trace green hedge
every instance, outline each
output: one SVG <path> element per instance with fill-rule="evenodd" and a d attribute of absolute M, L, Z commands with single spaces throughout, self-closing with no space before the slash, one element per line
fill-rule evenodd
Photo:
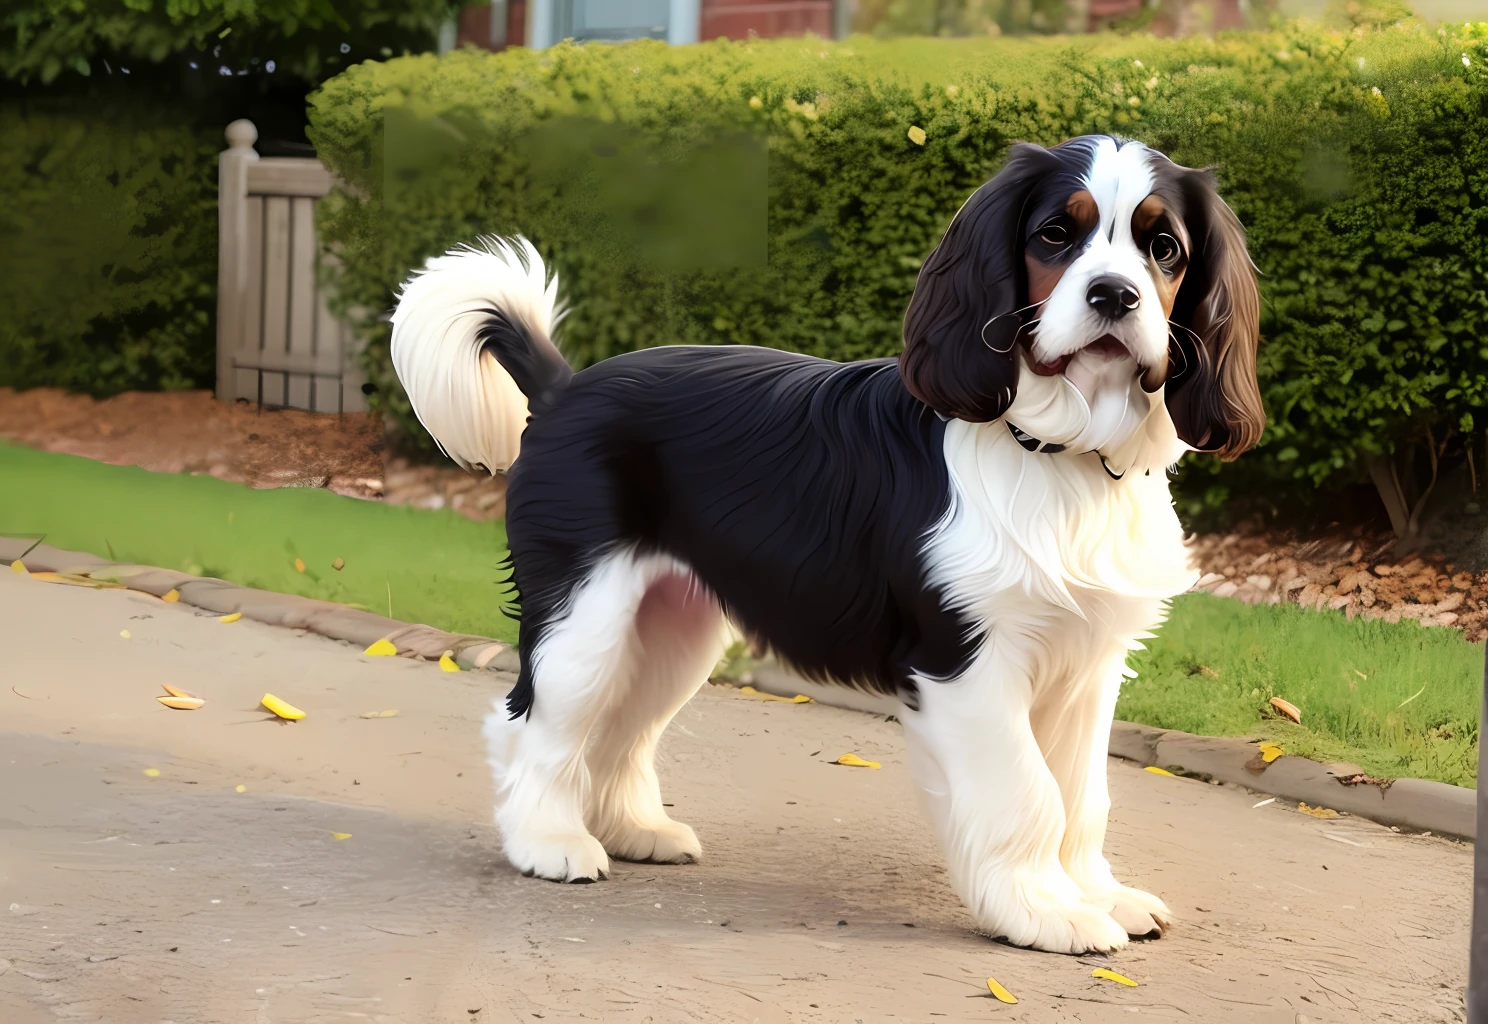
<path fill-rule="evenodd" d="M 131 388 L 184 388 L 211 379 L 214 365 L 209 326 L 215 304 L 216 232 L 215 147 L 190 128 L 166 123 L 156 117 L 131 118 L 121 110 L 90 114 L 38 105 L 0 105 L 0 196 L 0 233 L 6 249 L 0 280 L 0 384 L 22 387 L 45 384 L 103 395 Z"/>
<path fill-rule="evenodd" d="M 352 185 L 324 223 L 328 237 L 344 249 L 343 300 L 381 315 L 392 305 L 392 288 L 428 255 L 481 232 L 525 232 L 555 261 L 574 309 L 563 332 L 569 352 L 582 364 L 636 347 L 671 342 L 760 344 L 848 359 L 894 353 L 918 266 L 965 197 L 992 174 L 1015 139 L 1049 144 L 1085 132 L 1115 132 L 1148 141 L 1188 166 L 1217 165 L 1223 192 L 1247 226 L 1264 280 L 1264 390 L 1272 421 L 1261 449 L 1229 467 L 1196 460 L 1182 483 L 1189 515 L 1223 503 L 1232 489 L 1313 492 L 1319 486 L 1361 479 L 1363 457 L 1408 446 L 1424 427 L 1482 430 L 1488 362 L 1488 229 L 1488 25 L 1437 31 L 1409 26 L 1341 34 L 1297 24 L 1275 32 L 1178 41 L 1116 36 L 1028 40 L 773 41 L 674 48 L 649 43 L 410 58 L 349 68 L 312 97 L 310 136 L 327 162 Z M 733 216 L 720 228 L 722 258 L 693 269 L 664 254 L 698 251 L 712 210 L 757 210 L 758 240 Z M 387 365 L 385 324 L 369 318 L 370 364 L 390 409 L 420 438 Z M 755 138 L 769 174 L 748 159 L 721 176 L 716 152 Z M 692 180 L 672 207 L 642 186 L 648 167 L 668 181 Z"/>
<path fill-rule="evenodd" d="M 441 22 L 469 0 L 142 0 L 9 0 L 0 14 L 0 78 L 27 83 L 49 83 L 67 74 L 115 74 L 103 64 L 136 65 L 131 71 L 162 65 L 186 53 L 214 58 L 211 73 L 224 66 L 235 72 L 272 60 L 282 75 L 314 83 L 376 52 L 386 56 L 429 46 Z"/>

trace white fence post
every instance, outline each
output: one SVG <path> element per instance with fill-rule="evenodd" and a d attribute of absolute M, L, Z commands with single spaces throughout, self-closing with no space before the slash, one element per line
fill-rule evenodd
<path fill-rule="evenodd" d="M 239 119 L 228 125 L 224 132 L 230 147 L 219 156 L 219 268 L 216 369 L 216 395 L 219 400 L 231 403 L 234 398 L 233 354 L 242 348 L 243 315 L 248 302 L 247 201 L 248 167 L 260 158 L 253 146 L 259 134 L 251 121 Z"/>

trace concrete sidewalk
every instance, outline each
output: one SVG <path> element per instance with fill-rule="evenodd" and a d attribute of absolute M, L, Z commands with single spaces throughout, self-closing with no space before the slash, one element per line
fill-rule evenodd
<path fill-rule="evenodd" d="M 1064 958 L 1009 948 L 972 935 L 917 806 L 896 724 L 819 704 L 765 704 L 723 687 L 707 687 L 681 714 L 664 742 L 660 770 L 675 815 L 697 828 L 707 859 L 698 866 L 621 865 L 606 884 L 572 888 L 516 876 L 499 856 L 478 723 L 512 677 L 496 672 L 449 674 L 407 659 L 367 659 L 350 646 L 242 620 L 232 623 L 141 595 L 54 586 L 0 572 L 0 1020 L 102 1020 L 117 1024 L 205 1021 L 729 1021 L 1069 1021 L 1318 1022 L 1462 1020 L 1471 870 L 1469 846 L 1400 834 L 1359 819 L 1318 820 L 1234 788 L 1148 774 L 1113 760 L 1112 856 L 1123 879 L 1162 895 L 1181 918 L 1169 935 L 1108 958 Z M 201 711 L 170 712 L 153 699 L 165 682 L 208 698 Z M 301 723 L 278 723 L 256 707 L 270 691 L 307 711 Z M 841 768 L 827 762 L 848 750 L 883 763 L 882 771 Z M 994 976 L 1021 1000 L 1009 1007 L 988 997 L 984 979 Z M 1131 989 L 1089 976 L 1105 965 L 1140 982 Z"/>

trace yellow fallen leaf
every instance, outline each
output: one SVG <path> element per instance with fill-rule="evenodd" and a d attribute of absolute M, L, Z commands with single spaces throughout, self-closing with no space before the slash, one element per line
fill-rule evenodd
<path fill-rule="evenodd" d="M 235 787 L 235 792 L 240 793 L 245 793 L 248 788 L 244 785 L 240 784 Z"/>
<path fill-rule="evenodd" d="M 180 698 L 194 698 L 196 695 L 167 684 L 161 684 L 168 695 Z"/>
<path fill-rule="evenodd" d="M 261 705 L 280 718 L 288 720 L 299 720 L 305 718 L 305 712 L 291 705 L 279 698 L 271 694 L 265 694 L 261 701 Z"/>
<path fill-rule="evenodd" d="M 128 629 L 120 630 L 119 636 L 123 638 L 130 639 L 132 635 Z"/>
<path fill-rule="evenodd" d="M 162 696 L 155 698 L 161 703 L 169 708 L 180 710 L 195 710 L 201 708 L 206 703 L 203 699 L 195 697 Z"/>
<path fill-rule="evenodd" d="M 384 656 L 394 656 L 398 653 L 395 646 L 386 637 L 375 642 L 364 651 L 364 655 L 377 657 Z"/>
<path fill-rule="evenodd" d="M 876 770 L 881 768 L 881 765 L 877 762 L 866 760 L 853 753 L 845 753 L 838 758 L 834 763 L 846 766 L 871 768 Z"/>
<path fill-rule="evenodd" d="M 360 717 L 364 719 L 371 719 L 396 717 L 399 713 L 397 709 L 391 709 L 387 710 L 369 712 L 361 714 Z"/>
<path fill-rule="evenodd" d="M 1298 807 L 1299 812 L 1322 819 L 1335 819 L 1340 817 L 1339 812 L 1330 808 L 1310 806 L 1304 802 L 1299 802 Z"/>
<path fill-rule="evenodd" d="M 1018 1004 L 1018 999 L 1014 996 L 994 978 L 987 978 L 987 985 L 992 995 L 1000 1001 L 1007 1004 Z"/>
<path fill-rule="evenodd" d="M 1108 980 L 1130 987 L 1137 987 L 1138 983 L 1120 974 L 1105 968 L 1097 968 L 1093 970 L 1091 977 L 1099 979 Z"/>
<path fill-rule="evenodd" d="M 344 840 L 352 838 L 352 834 L 348 833 L 333 832 L 332 835 L 335 840 Z"/>
<path fill-rule="evenodd" d="M 1269 704 L 1284 716 L 1296 723 L 1300 724 L 1301 718 L 1300 710 L 1294 705 L 1280 697 L 1274 697 L 1270 699 Z"/>
<path fill-rule="evenodd" d="M 232 623 L 242 619 L 242 614 L 240 611 L 219 617 L 219 621 L 223 623 Z"/>
<path fill-rule="evenodd" d="M 439 662 L 439 666 L 442 671 L 447 672 L 456 673 L 461 671 L 458 665 L 451 656 L 451 652 L 446 652 L 441 655 Z"/>
<path fill-rule="evenodd" d="M 923 146 L 927 138 L 926 132 L 920 126 L 911 126 L 908 132 L 908 137 L 914 144 Z"/>
<path fill-rule="evenodd" d="M 294 561 L 294 566 L 297 572 L 304 573 L 306 569 L 304 561 L 297 557 Z"/>
<path fill-rule="evenodd" d="M 335 571 L 341 571 L 344 567 L 345 563 L 343 558 L 338 557 L 330 564 Z"/>
<path fill-rule="evenodd" d="M 28 574 L 28 571 L 22 560 L 17 559 L 12 562 L 10 567 L 12 572 L 21 575 Z"/>
<path fill-rule="evenodd" d="M 178 590 L 173 588 L 162 596 L 162 600 L 168 603 L 177 603 L 180 599 L 180 594 Z"/>
<path fill-rule="evenodd" d="M 1283 748 L 1276 744 L 1271 742 L 1263 742 L 1258 745 L 1261 758 L 1264 763 L 1269 764 L 1273 762 L 1284 753 Z"/>
<path fill-rule="evenodd" d="M 1171 777 L 1176 777 L 1173 773 L 1159 767 L 1153 766 L 1146 766 L 1143 770 L 1149 773 L 1162 776 Z"/>
<path fill-rule="evenodd" d="M 798 694 L 789 698 L 759 691 L 751 686 L 743 686 L 738 690 L 742 694 L 766 701 L 783 702 L 797 704 L 812 702 L 811 698 Z"/>
<path fill-rule="evenodd" d="M 159 769 L 151 768 L 143 769 L 143 774 L 148 777 L 153 778 L 158 777 L 161 773 Z"/>

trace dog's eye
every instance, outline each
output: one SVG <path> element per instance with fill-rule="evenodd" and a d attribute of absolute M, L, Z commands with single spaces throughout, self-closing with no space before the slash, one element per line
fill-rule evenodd
<path fill-rule="evenodd" d="M 1150 252 L 1153 259 L 1161 265 L 1170 265 L 1176 261 L 1181 254 L 1181 249 L 1176 239 L 1171 235 L 1164 233 L 1158 235 L 1151 243 Z"/>
<path fill-rule="evenodd" d="M 1061 248 L 1068 243 L 1068 231 L 1062 223 L 1052 222 L 1039 229 L 1038 236 L 1040 240 L 1051 246 Z"/>

